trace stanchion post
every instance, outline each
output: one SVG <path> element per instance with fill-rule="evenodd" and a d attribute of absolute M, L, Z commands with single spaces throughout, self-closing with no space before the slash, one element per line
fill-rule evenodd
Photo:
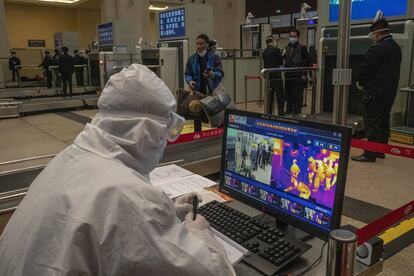
<path fill-rule="evenodd" d="M 342 229 L 337 229 L 330 232 L 328 248 L 326 276 L 353 276 L 356 253 L 357 242 L 357 238 L 356 234 L 350 231 Z"/>
<path fill-rule="evenodd" d="M 263 106 L 262 105 L 263 100 L 263 96 L 262 92 L 263 93 L 262 89 L 263 89 L 262 83 L 262 79 L 260 79 L 260 92 L 259 103 L 259 107 Z M 260 68 L 264 67 L 263 66 L 262 51 L 261 49 L 260 51 Z"/>
<path fill-rule="evenodd" d="M 247 111 L 247 100 L 248 102 L 247 87 L 248 79 L 246 75 L 244 78 L 244 83 L 245 87 L 244 92 L 244 101 L 245 111 Z"/>
<path fill-rule="evenodd" d="M 311 102 L 311 107 L 310 114 L 313 115 L 316 113 L 316 100 L 317 82 L 317 76 L 316 71 L 312 71 L 312 85 Z"/>
<path fill-rule="evenodd" d="M 272 110 L 269 110 L 269 102 L 268 104 L 269 98 L 269 74 L 266 73 L 264 76 L 265 81 L 264 98 L 264 110 L 266 114 L 271 114 L 272 112 Z"/>

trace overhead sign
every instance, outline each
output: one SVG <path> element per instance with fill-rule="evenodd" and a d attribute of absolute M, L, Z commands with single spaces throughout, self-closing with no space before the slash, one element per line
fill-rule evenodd
<path fill-rule="evenodd" d="M 107 23 L 98 25 L 98 39 L 100 46 L 109 46 L 114 44 L 113 31 L 113 23 L 111 22 L 109 23 Z"/>
<path fill-rule="evenodd" d="M 185 8 L 181 8 L 179 9 L 171 10 L 159 13 L 159 19 L 160 37 L 161 39 L 168 38 L 182 37 L 185 36 Z"/>
<path fill-rule="evenodd" d="M 28 42 L 28 47 L 46 47 L 46 43 L 45 40 L 37 39 L 29 39 Z"/>
<path fill-rule="evenodd" d="M 351 20 L 359 20 L 370 19 L 374 18 L 378 10 L 383 10 L 385 17 L 404 16 L 407 14 L 408 2 L 407 0 L 352 0 L 352 5 Z M 337 22 L 339 18 L 339 6 L 340 0 L 330 0 L 329 15 L 329 22 Z"/>

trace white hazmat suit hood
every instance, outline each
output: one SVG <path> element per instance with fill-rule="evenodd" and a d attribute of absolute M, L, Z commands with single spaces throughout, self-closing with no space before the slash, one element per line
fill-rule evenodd
<path fill-rule="evenodd" d="M 100 112 L 71 145 L 53 159 L 34 181 L 0 237 L 0 276 L 38 276 L 42 275 L 65 276 L 79 275 L 98 276 L 165 275 L 179 276 L 196 275 L 219 276 L 236 275 L 222 247 L 212 235 L 210 230 L 192 229 L 178 219 L 174 205 L 166 194 L 152 186 L 146 176 L 157 164 L 166 145 L 166 139 L 172 140 L 179 134 L 183 121 L 174 111 L 176 103 L 171 93 L 162 81 L 146 67 L 139 65 L 132 65 L 110 78 L 98 103 Z"/>
<path fill-rule="evenodd" d="M 122 161 L 125 165 L 145 175 L 152 171 L 158 163 L 166 146 L 167 139 L 173 139 L 171 132 L 180 133 L 185 120 L 176 114 L 176 101 L 172 94 L 164 83 L 151 71 L 145 66 L 134 64 L 110 78 L 99 100 L 98 105 L 100 112 L 78 137 L 75 141 L 76 145 L 102 156 Z M 112 144 L 109 148 L 107 143 Z"/>

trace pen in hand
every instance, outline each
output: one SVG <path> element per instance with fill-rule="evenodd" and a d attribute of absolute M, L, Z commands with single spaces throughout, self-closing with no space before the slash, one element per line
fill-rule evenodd
<path fill-rule="evenodd" d="M 196 195 L 194 195 L 192 199 L 193 209 L 193 220 L 195 220 L 197 216 L 197 211 L 199 203 L 198 196 Z"/>

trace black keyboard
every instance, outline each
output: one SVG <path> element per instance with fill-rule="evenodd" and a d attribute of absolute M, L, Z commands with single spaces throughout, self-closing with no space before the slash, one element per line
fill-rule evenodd
<path fill-rule="evenodd" d="M 212 228 L 217 230 L 232 240 L 249 250 L 250 253 L 243 261 L 266 275 L 273 275 L 312 247 L 302 241 L 287 237 L 278 229 L 263 223 L 260 220 L 254 219 L 222 203 L 216 201 L 212 201 L 198 208 L 200 214 L 204 216 L 209 222 Z"/>

